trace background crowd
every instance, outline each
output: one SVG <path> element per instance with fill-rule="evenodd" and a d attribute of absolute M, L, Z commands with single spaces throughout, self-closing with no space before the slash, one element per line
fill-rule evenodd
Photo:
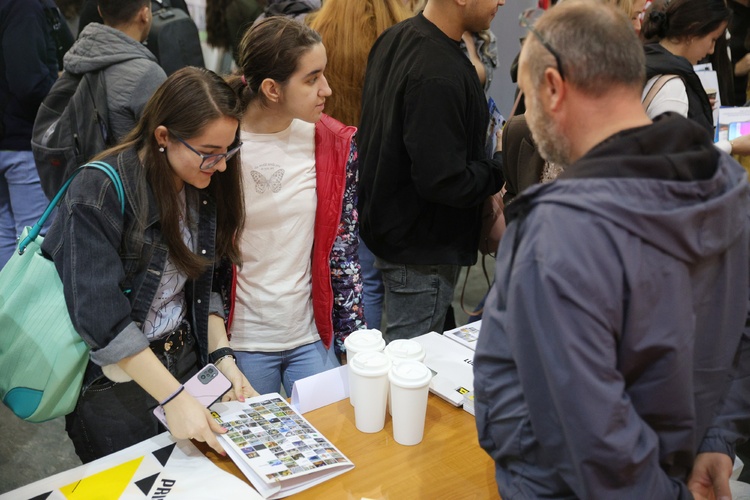
<path fill-rule="evenodd" d="M 163 28 L 158 9 L 175 8 L 191 19 L 185 0 L 174 0 L 167 6 L 148 0 L 0 0 L 0 268 L 12 256 L 19 233 L 38 219 L 47 204 L 32 150 L 36 114 L 62 73 L 99 75 L 97 91 L 106 97 L 111 142 L 95 156 L 116 166 L 129 190 L 125 212 L 118 215 L 113 187 L 94 173 L 78 176 L 50 225 L 43 248 L 59 269 L 74 326 L 93 349 L 81 397 L 65 427 L 82 461 L 91 461 L 160 432 L 149 410 L 163 405 L 173 435 L 203 440 L 218 448 L 215 422 L 181 387 L 205 362 L 213 362 L 234 384 L 229 399 L 282 390 L 289 395 L 294 381 L 347 362 L 343 339 L 357 328 L 380 328 L 388 341 L 454 328 L 453 300 L 461 269 L 477 263 L 485 200 L 500 191 L 510 219 L 525 221 L 531 206 L 569 198 L 583 204 L 596 191 L 555 193 L 551 181 L 578 177 L 564 170 L 610 134 L 622 154 L 676 155 L 696 147 L 683 168 L 636 172 L 628 156 L 617 173 L 585 171 L 592 176 L 654 179 L 689 183 L 739 175 L 728 158 L 750 156 L 750 135 L 713 143 L 716 95 L 707 93 L 693 66 L 709 61 L 716 72 L 721 105 L 742 106 L 747 102 L 750 67 L 750 8 L 746 0 L 613 0 L 587 4 L 579 0 L 535 4 L 521 14 L 527 40 L 512 67 L 499 67 L 497 39 L 489 26 L 505 0 L 206 0 L 204 15 L 208 45 L 219 52 L 209 68 L 168 69 L 154 33 Z M 478 383 L 518 370 L 514 376 L 477 393 L 481 444 L 497 460 L 499 488 L 537 494 L 607 495 L 595 471 L 556 472 L 540 464 L 531 483 L 546 483 L 547 491 L 513 483 L 513 456 L 491 435 L 504 410 L 496 406 L 513 387 L 522 388 L 523 370 L 540 370 L 555 363 L 508 334 L 508 321 L 549 332 L 555 328 L 506 297 L 509 290 L 541 307 L 560 307 L 543 292 L 549 281 L 515 283 L 516 267 L 532 275 L 545 251 L 566 245 L 564 225 L 528 217 L 535 238 L 517 261 L 521 222 L 514 225 L 512 253 L 506 241 L 498 249 L 498 281 L 487 296 L 484 353 L 479 350 Z M 647 480 L 667 490 L 687 480 L 699 446 L 686 452 L 679 443 L 672 456 L 654 456 L 654 462 L 671 480 L 656 474 Z M 488 130 L 493 77 L 506 73 L 518 84 L 504 133 Z M 630 58 L 616 75 L 589 68 L 593 57 L 611 57 L 590 47 L 608 36 L 607 25 Z M 636 106 L 608 123 L 597 123 L 594 100 L 621 86 L 628 97 L 611 101 L 613 111 L 624 101 Z M 535 437 L 524 444 L 532 454 L 541 441 L 573 449 L 531 415 Z M 701 270 L 721 257 L 681 249 L 663 251 Z M 693 187 L 676 196 L 711 198 L 720 189 L 733 190 L 738 211 L 743 193 L 728 180 L 725 187 Z M 590 21 L 590 41 L 576 44 L 564 28 L 571 22 Z M 653 132 L 686 141 L 657 154 Z M 625 122 L 632 128 L 652 126 L 642 137 L 622 139 Z M 522 393 L 539 412 L 553 411 L 537 400 L 555 396 Z M 692 228 L 706 222 L 699 206 L 689 222 L 671 221 Z M 717 246 L 733 255 L 739 250 L 720 233 Z M 717 343 L 717 357 L 732 359 L 734 347 Z M 625 257 L 618 261 L 629 274 L 644 272 Z M 702 420 L 695 441 L 700 444 L 711 425 Z M 498 352 L 513 351 L 512 370 Z M 644 190 L 657 199 L 662 185 Z M 676 312 L 689 300 L 676 295 Z M 606 289 L 587 283 L 579 292 Z M 620 226 L 633 214 L 617 212 Z M 587 232 L 566 220 L 576 235 Z M 569 274 L 575 264 L 557 263 Z M 535 360 L 520 367 L 524 354 Z M 698 318 L 700 328 L 713 310 Z M 507 428 L 506 439 L 521 439 Z M 705 168 L 691 167 L 699 156 Z M 560 450 L 560 464 L 571 459 Z M 560 231 L 554 242 L 542 239 Z M 713 290 L 700 280 L 701 292 Z"/>

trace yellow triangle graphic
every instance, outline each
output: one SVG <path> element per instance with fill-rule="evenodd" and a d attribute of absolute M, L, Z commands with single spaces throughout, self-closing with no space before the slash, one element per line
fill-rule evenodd
<path fill-rule="evenodd" d="M 60 492 L 69 500 L 115 500 L 119 499 L 132 479 L 144 457 L 140 457 L 130 461 L 100 472 L 60 488 Z"/>

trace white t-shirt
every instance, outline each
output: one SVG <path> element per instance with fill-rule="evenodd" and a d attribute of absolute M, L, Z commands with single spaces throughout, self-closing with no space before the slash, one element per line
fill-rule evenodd
<path fill-rule="evenodd" d="M 242 145 L 241 156 L 243 172 L 246 218 L 241 244 L 243 265 L 238 274 L 234 316 L 231 331 L 231 346 L 238 350 L 274 352 L 291 349 L 314 342 L 320 339 L 314 321 L 312 303 L 311 264 L 317 197 L 314 147 L 314 124 L 295 119 L 286 130 L 273 134 L 257 134 L 241 131 Z"/>
<path fill-rule="evenodd" d="M 648 117 L 652 119 L 659 115 L 669 111 L 675 112 L 687 118 L 689 107 L 687 93 L 684 82 L 678 77 L 672 79 L 665 83 L 655 96 L 646 110 Z M 643 100 L 661 75 L 656 75 L 647 81 L 642 94 L 642 100 Z"/>

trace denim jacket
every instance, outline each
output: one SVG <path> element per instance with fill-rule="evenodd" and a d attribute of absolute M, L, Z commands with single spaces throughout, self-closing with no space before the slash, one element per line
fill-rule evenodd
<path fill-rule="evenodd" d="M 147 186 L 145 196 L 148 215 L 144 232 L 132 231 L 136 222 L 134 211 L 138 176 L 146 175 L 135 151 L 129 150 L 104 160 L 117 169 L 122 180 L 126 200 L 124 218 L 114 185 L 103 172 L 93 169 L 83 171 L 74 179 L 60 204 L 54 221 L 42 244 L 43 251 L 53 259 L 62 281 L 67 305 L 73 325 L 91 349 L 91 361 L 98 366 L 110 365 L 149 347 L 149 341 L 141 329 L 157 291 L 167 260 L 168 250 L 160 232 L 159 211 L 153 192 Z M 223 317 L 222 301 L 218 293 L 212 291 L 213 268 L 209 268 L 197 280 L 188 280 L 185 286 L 188 315 L 203 363 L 207 361 L 209 313 L 217 313 Z M 197 252 L 214 262 L 216 223 L 216 206 L 210 194 L 186 184 L 186 197 L 192 233 L 197 236 Z"/>

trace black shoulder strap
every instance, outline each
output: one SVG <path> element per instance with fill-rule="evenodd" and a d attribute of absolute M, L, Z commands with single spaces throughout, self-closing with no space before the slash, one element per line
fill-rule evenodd
<path fill-rule="evenodd" d="M 105 146 L 109 146 L 113 145 L 115 141 L 111 130 L 107 97 L 107 91 L 105 79 L 104 70 L 100 70 L 84 74 L 83 78 L 88 88 L 88 92 L 94 111 L 101 137 Z"/>

